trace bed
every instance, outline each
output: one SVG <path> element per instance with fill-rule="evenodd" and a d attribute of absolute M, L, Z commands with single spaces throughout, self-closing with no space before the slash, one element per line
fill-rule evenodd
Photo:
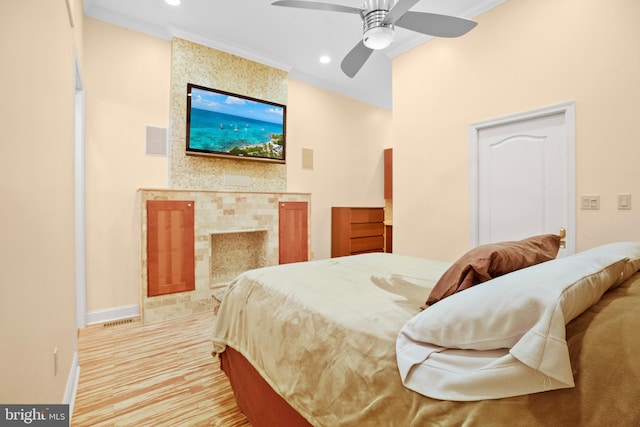
<path fill-rule="evenodd" d="M 487 426 L 640 425 L 640 308 L 640 243 L 620 242 L 559 259 L 529 260 L 530 264 L 510 271 L 497 271 L 498 261 L 488 256 L 490 267 L 473 267 L 477 283 L 468 285 L 469 269 L 458 275 L 457 289 L 440 293 L 436 302 L 426 300 L 443 289 L 441 281 L 462 264 L 469 265 L 469 257 L 450 263 L 395 254 L 373 253 L 262 268 L 243 273 L 231 283 L 221 299 L 212 336 L 214 351 L 231 383 L 238 404 L 253 426 Z M 486 336 L 488 329 L 504 335 L 479 344 L 474 334 Z"/>

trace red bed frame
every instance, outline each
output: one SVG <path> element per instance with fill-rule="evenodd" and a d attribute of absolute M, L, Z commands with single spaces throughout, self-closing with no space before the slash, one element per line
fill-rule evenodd
<path fill-rule="evenodd" d="M 280 395 L 276 393 L 251 364 L 238 352 L 227 345 L 226 350 L 219 354 L 221 367 L 229 379 L 238 405 L 253 427 L 305 427 L 312 425 L 287 403 Z"/>

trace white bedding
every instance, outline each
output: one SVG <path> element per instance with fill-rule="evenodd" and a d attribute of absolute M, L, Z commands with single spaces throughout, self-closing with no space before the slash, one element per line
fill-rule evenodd
<path fill-rule="evenodd" d="M 397 342 L 397 358 L 404 385 L 432 398 L 461 401 L 491 399 L 522 395 L 575 386 L 568 347 L 565 337 L 565 325 L 596 303 L 607 290 L 637 270 L 636 265 L 628 260 L 640 257 L 640 244 L 623 242 L 595 248 L 575 255 L 546 262 L 506 274 L 446 298 L 428 308 L 405 324 L 399 334 Z"/>
<path fill-rule="evenodd" d="M 599 300 L 606 290 L 614 284 L 624 270 L 626 259 L 608 255 L 586 261 L 579 257 L 569 257 L 550 261 L 510 273 L 451 296 L 433 305 L 406 323 L 398 337 L 396 351 L 403 382 L 409 388 L 430 397 L 449 400 L 471 400 L 494 399 L 560 389 L 574 386 L 568 347 L 565 338 L 565 325 Z"/>
<path fill-rule="evenodd" d="M 403 425 L 403 417 L 412 417 L 406 409 L 407 404 L 417 405 L 422 397 L 402 385 L 395 360 L 395 342 L 399 329 L 419 311 L 434 284 L 450 264 L 442 262 L 392 254 L 374 253 L 258 269 L 243 273 L 230 286 L 221 303 L 213 333 L 214 352 L 222 352 L 228 344 L 249 360 L 276 392 L 314 425 L 334 426 Z"/>

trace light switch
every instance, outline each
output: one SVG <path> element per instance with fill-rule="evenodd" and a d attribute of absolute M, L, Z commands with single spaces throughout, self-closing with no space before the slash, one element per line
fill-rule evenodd
<path fill-rule="evenodd" d="M 631 208 L 631 194 L 618 194 L 618 209 L 621 210 L 630 210 Z"/>
<path fill-rule="evenodd" d="M 581 198 L 581 209 L 584 210 L 599 210 L 600 206 L 600 196 L 598 195 L 582 195 Z"/>

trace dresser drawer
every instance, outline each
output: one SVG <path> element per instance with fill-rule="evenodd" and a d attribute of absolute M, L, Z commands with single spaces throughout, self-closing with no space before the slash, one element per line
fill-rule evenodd
<path fill-rule="evenodd" d="M 372 252 L 380 252 L 384 251 L 384 208 L 380 207 L 332 207 L 331 244 L 331 256 L 335 257 L 352 255 L 357 253 Z"/>
<path fill-rule="evenodd" d="M 364 237 L 383 235 L 384 229 L 384 224 L 379 222 L 375 223 L 365 223 L 351 224 L 351 237 L 355 238 Z"/>
<path fill-rule="evenodd" d="M 364 208 L 360 209 L 356 208 L 352 208 L 350 212 L 351 212 L 351 223 L 361 223 L 382 222 L 384 219 L 384 210 L 381 208 Z"/>
<path fill-rule="evenodd" d="M 384 245 L 384 240 L 383 236 L 374 236 L 370 237 L 352 238 L 351 241 L 351 254 L 366 252 L 383 251 Z"/>

